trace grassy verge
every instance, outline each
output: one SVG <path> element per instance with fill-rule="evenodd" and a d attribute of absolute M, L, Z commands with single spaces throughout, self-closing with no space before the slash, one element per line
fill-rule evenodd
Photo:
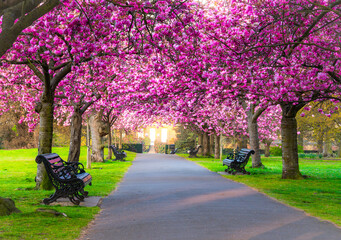
<path fill-rule="evenodd" d="M 0 150 L 0 197 L 11 198 L 15 201 L 16 205 L 22 212 L 8 216 L 0 217 L 0 239 L 74 239 L 78 237 L 82 228 L 86 226 L 94 217 L 99 211 L 99 207 L 61 206 L 46 206 L 41 204 L 42 199 L 47 197 L 55 191 L 40 191 L 32 190 L 35 186 L 34 178 L 36 173 L 36 167 L 35 158 L 37 154 L 37 149 L 24 149 L 20 150 Z M 118 162 L 92 163 L 92 169 L 87 170 L 93 177 L 93 185 L 85 187 L 90 196 L 106 196 L 112 191 L 128 169 L 136 155 L 135 153 L 128 152 L 127 162 Z M 57 216 L 52 216 L 46 213 L 36 212 L 36 208 L 44 208 L 53 209 L 66 214 L 69 217 Z M 54 148 L 53 151 L 59 154 L 63 159 L 67 159 L 68 152 L 68 148 Z M 81 152 L 80 160 L 86 167 L 86 150 L 84 147 Z"/>
<path fill-rule="evenodd" d="M 341 161 L 314 159 L 300 159 L 300 171 L 309 178 L 302 180 L 287 180 L 281 179 L 282 161 L 280 157 L 271 157 L 262 159 L 265 169 L 251 169 L 251 160 L 246 167 L 247 171 L 251 172 L 251 175 L 231 175 L 223 176 L 232 180 L 243 183 L 256 189 L 287 204 L 301 209 L 311 215 L 322 219 L 331 221 L 341 227 Z M 196 162 L 201 166 L 205 167 L 214 172 L 223 172 L 226 167 L 223 167 L 221 161 L 210 158 L 187 158 L 188 154 L 178 154 L 190 160 Z"/>

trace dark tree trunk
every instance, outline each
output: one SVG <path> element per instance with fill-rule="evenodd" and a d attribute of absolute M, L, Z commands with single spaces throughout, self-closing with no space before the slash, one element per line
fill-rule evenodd
<path fill-rule="evenodd" d="M 32 64 L 28 64 L 27 66 L 32 69 L 43 82 L 44 87 L 44 91 L 41 97 L 40 102 L 36 104 L 35 110 L 40 116 L 39 136 L 38 149 L 38 154 L 51 153 L 52 147 L 53 130 L 54 108 L 54 96 L 55 90 L 58 85 L 62 80 L 71 70 L 72 63 L 66 64 L 52 79 L 48 72 L 49 68 L 47 64 L 43 59 L 41 65 L 43 73 L 39 72 L 36 67 Z M 53 187 L 47 175 L 45 168 L 42 163 L 37 165 L 36 189 L 51 190 Z"/>
<path fill-rule="evenodd" d="M 68 158 L 68 162 L 78 162 L 79 160 L 81 145 L 82 124 L 82 116 L 81 112 L 77 109 L 73 114 L 72 116 L 71 123 L 71 134 L 69 152 Z"/>
<path fill-rule="evenodd" d="M 208 133 L 205 132 L 203 135 L 203 156 L 210 156 L 210 141 L 209 141 L 210 139 Z"/>
<path fill-rule="evenodd" d="M 215 136 L 216 135 L 212 134 L 210 136 L 210 153 L 212 156 L 215 152 L 215 146 L 214 139 L 215 141 Z"/>
<path fill-rule="evenodd" d="M 87 168 L 90 169 L 91 169 L 91 150 L 90 137 L 91 139 L 90 132 L 90 122 L 88 117 L 87 120 L 87 135 L 86 139 L 87 153 Z"/>
<path fill-rule="evenodd" d="M 202 147 L 202 148 L 199 149 L 198 153 L 199 155 L 203 155 L 203 138 L 203 133 L 198 133 L 198 145 L 201 145 Z"/>
<path fill-rule="evenodd" d="M 44 94 L 41 101 L 37 104 L 36 108 L 36 112 L 38 112 L 40 117 L 39 131 L 38 150 L 38 154 L 52 153 L 53 124 L 53 118 L 54 106 L 53 108 L 54 99 L 53 95 L 47 96 Z M 49 190 L 53 189 L 53 185 L 49 179 L 43 163 L 37 164 L 36 189 Z"/>
<path fill-rule="evenodd" d="M 264 146 L 265 144 L 265 155 L 263 156 L 268 157 L 270 156 L 270 148 L 272 141 L 270 140 L 266 140 Z"/>
<path fill-rule="evenodd" d="M 242 136 L 242 138 L 241 139 L 237 141 L 237 146 L 240 150 L 242 148 L 247 148 L 247 137 L 246 136 Z"/>
<path fill-rule="evenodd" d="M 283 165 L 282 170 L 282 179 L 303 179 L 302 175 L 299 170 L 298 154 L 297 141 L 297 122 L 295 117 L 297 113 L 304 105 L 304 104 L 295 105 L 291 104 L 281 104 L 282 112 L 281 132 L 282 138 L 282 161 Z"/>
<path fill-rule="evenodd" d="M 122 149 L 122 143 L 123 139 L 122 141 L 123 137 L 122 129 L 119 129 L 119 143 L 118 148 L 121 149 Z"/>
<path fill-rule="evenodd" d="M 107 159 L 112 159 L 112 151 L 110 147 L 112 144 L 112 139 L 111 128 L 109 120 L 107 123 L 108 133 L 108 154 Z"/>
<path fill-rule="evenodd" d="M 215 143 L 214 148 L 215 146 L 214 151 L 214 158 L 216 159 L 220 159 L 220 136 L 216 135 L 215 136 Z"/>

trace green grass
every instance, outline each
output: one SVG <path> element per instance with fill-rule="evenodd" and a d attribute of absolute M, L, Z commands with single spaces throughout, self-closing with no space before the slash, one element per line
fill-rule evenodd
<path fill-rule="evenodd" d="M 13 199 L 17 206 L 23 213 L 16 213 L 9 216 L 0 217 L 0 239 L 74 239 L 78 237 L 82 228 L 88 225 L 88 224 L 100 210 L 99 207 L 61 206 L 46 206 L 41 204 L 42 199 L 47 197 L 55 191 L 42 191 L 32 190 L 35 186 L 34 178 L 36 174 L 36 169 L 37 165 L 34 160 L 37 154 L 37 149 L 24 149 L 20 150 L 0 150 L 0 196 Z M 93 176 L 92 186 L 85 187 L 90 196 L 106 196 L 116 187 L 128 169 L 136 155 L 135 153 L 128 152 L 127 162 L 118 162 L 92 163 L 92 169 L 85 170 Z M 46 213 L 36 212 L 36 208 L 44 208 L 53 209 L 66 214 L 69 217 L 57 216 L 52 216 Z M 59 154 L 63 159 L 67 160 L 68 148 L 54 148 L 53 151 Z M 86 167 L 86 148 L 82 148 L 80 160 Z"/>
<path fill-rule="evenodd" d="M 243 183 L 260 191 L 289 205 L 303 210 L 307 213 L 311 215 L 322 219 L 331 221 L 341 227 L 341 161 L 334 160 L 308 159 L 300 159 L 300 171 L 309 178 L 302 180 L 287 180 L 281 179 L 282 167 L 282 162 L 281 157 L 273 157 L 267 158 L 263 157 L 261 162 L 265 165 L 265 169 L 252 169 L 250 160 L 245 170 L 251 172 L 251 175 L 228 175 L 223 177 L 239 182 Z M 190 160 L 196 162 L 201 166 L 205 167 L 214 172 L 223 172 L 226 167 L 223 167 L 221 161 L 210 158 L 187 158 L 188 154 L 178 154 Z"/>

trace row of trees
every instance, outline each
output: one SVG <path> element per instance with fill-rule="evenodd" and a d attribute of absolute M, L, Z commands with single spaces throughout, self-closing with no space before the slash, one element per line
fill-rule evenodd
<path fill-rule="evenodd" d="M 27 113 L 24 118 L 33 127 L 39 122 L 39 153 L 51 152 L 54 119 L 71 124 L 71 135 L 69 161 L 78 161 L 80 143 L 79 136 L 82 122 L 89 118 L 100 123 L 93 129 L 103 135 L 114 122 L 132 129 L 156 120 L 175 124 L 180 123 L 194 128 L 203 133 L 203 139 L 210 135 L 218 136 L 223 134 L 240 138 L 245 144 L 245 137 L 249 135 L 251 147 L 257 151 L 252 163 L 254 167 L 262 166 L 259 154 L 259 141 L 270 139 L 280 124 L 283 146 L 283 178 L 302 179 L 299 169 L 297 149 L 297 114 L 308 102 L 330 100 L 339 101 L 340 67 L 340 50 L 338 33 L 341 1 L 278 0 L 266 1 L 215 1 L 213 5 L 203 5 L 190 1 L 167 0 L 161 1 L 132 1 L 118 2 L 85 0 L 81 1 L 67 0 L 46 14 L 23 32 L 1 59 L 0 100 L 8 109 L 18 101 Z M 46 176 L 42 165 L 38 165 L 37 176 L 37 188 L 45 188 Z M 107 125 L 101 124 L 105 115 Z"/>

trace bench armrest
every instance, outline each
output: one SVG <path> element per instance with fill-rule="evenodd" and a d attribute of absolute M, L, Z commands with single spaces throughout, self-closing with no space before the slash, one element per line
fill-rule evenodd
<path fill-rule="evenodd" d="M 229 159 L 234 159 L 235 155 L 234 153 L 228 153 L 226 158 Z"/>
<path fill-rule="evenodd" d="M 75 174 L 81 173 L 85 172 L 84 167 L 84 166 L 82 163 L 78 162 L 65 162 L 67 166 L 72 167 L 74 172 L 75 172 Z"/>

